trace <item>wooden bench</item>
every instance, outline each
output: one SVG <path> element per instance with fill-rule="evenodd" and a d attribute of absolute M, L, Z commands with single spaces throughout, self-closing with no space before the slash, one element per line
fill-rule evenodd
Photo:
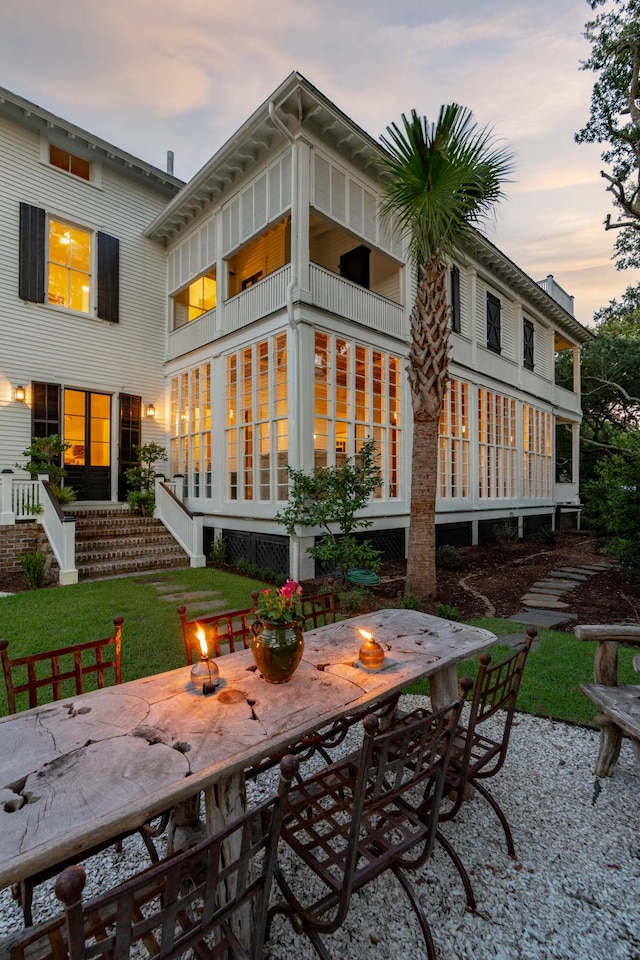
<path fill-rule="evenodd" d="M 200 658 L 201 648 L 196 635 L 198 628 L 203 628 L 210 655 L 217 657 L 244 648 L 250 648 L 252 639 L 251 624 L 255 618 L 258 595 L 257 591 L 252 593 L 252 607 L 228 611 L 223 611 L 209 616 L 187 619 L 185 606 L 178 606 L 177 611 L 181 622 L 186 662 L 191 663 Z M 300 599 L 300 615 L 304 621 L 304 631 L 335 622 L 336 612 L 334 585 L 334 578 L 328 578 L 326 590 Z"/>
<path fill-rule="evenodd" d="M 636 759 L 640 762 L 640 684 L 618 686 L 618 643 L 640 647 L 640 626 L 615 625 L 582 625 L 574 628 L 577 638 L 582 641 L 598 641 L 594 662 L 594 684 L 581 684 L 580 689 L 601 711 L 594 719 L 601 727 L 600 747 L 594 774 L 599 777 L 609 777 L 618 759 L 623 733 L 632 738 L 632 745 Z M 634 669 L 640 673 L 640 654 L 633 658 Z"/>

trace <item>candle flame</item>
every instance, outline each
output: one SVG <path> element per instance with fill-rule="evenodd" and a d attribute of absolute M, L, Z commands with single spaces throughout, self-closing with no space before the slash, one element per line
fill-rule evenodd
<path fill-rule="evenodd" d="M 373 638 L 373 634 L 365 630 L 358 628 L 358 631 L 364 639 L 365 641 L 369 641 Z"/>
<path fill-rule="evenodd" d="M 205 633 L 202 627 L 198 627 L 196 632 L 196 636 L 200 644 L 201 648 L 201 652 L 203 657 L 208 657 L 208 650 Z"/>

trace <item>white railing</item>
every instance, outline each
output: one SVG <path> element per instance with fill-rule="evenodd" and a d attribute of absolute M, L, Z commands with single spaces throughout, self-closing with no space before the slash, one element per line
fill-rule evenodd
<path fill-rule="evenodd" d="M 223 312 L 223 325 L 226 333 L 236 330 L 250 323 L 286 306 L 287 288 L 290 278 L 291 269 L 289 264 L 278 271 L 266 277 L 244 291 L 224 303 Z"/>
<path fill-rule="evenodd" d="M 314 304 L 335 314 L 363 324 L 374 329 L 396 337 L 407 338 L 408 326 L 405 322 L 405 311 L 403 307 L 339 276 L 315 264 L 310 264 L 310 284 L 312 299 Z"/>
<path fill-rule="evenodd" d="M 190 558 L 190 567 L 206 567 L 206 559 L 203 552 L 203 516 L 198 514 L 191 514 L 172 491 L 162 477 L 156 477 L 155 486 L 155 516 L 159 518 Z"/>
<path fill-rule="evenodd" d="M 59 504 L 52 492 L 49 482 L 48 474 L 39 474 L 41 513 L 39 517 L 59 566 L 59 584 L 64 585 L 74 584 L 78 582 L 78 573 L 75 563 L 75 531 L 76 517 L 63 514 Z"/>
<path fill-rule="evenodd" d="M 216 334 L 217 309 L 213 309 L 196 319 L 173 331 L 169 334 L 168 349 L 168 359 L 173 359 L 214 341 Z"/>
<path fill-rule="evenodd" d="M 12 470 L 8 469 L 0 472 L 0 525 L 14 525 L 17 519 L 34 519 L 41 513 L 40 498 L 41 487 L 38 480 L 22 479 L 16 479 Z"/>

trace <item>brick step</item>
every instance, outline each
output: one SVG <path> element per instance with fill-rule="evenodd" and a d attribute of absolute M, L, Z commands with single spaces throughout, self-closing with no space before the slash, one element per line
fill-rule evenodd
<path fill-rule="evenodd" d="M 134 532 L 115 537 L 76 537 L 76 551 L 93 547 L 98 544 L 104 544 L 106 548 L 113 549 L 114 544 L 120 547 L 125 547 L 129 544 L 133 547 L 142 546 L 150 547 L 154 545 L 175 545 L 176 541 L 167 531 L 160 530 L 147 533 Z"/>
<path fill-rule="evenodd" d="M 163 523 L 159 520 L 151 517 L 138 517 L 124 516 L 126 517 L 80 519 L 76 519 L 76 533 L 80 532 L 95 531 L 97 535 L 103 535 L 113 531 L 115 536 L 117 531 L 118 532 L 128 528 L 143 530 L 158 528 L 159 529 L 164 529 Z"/>
<path fill-rule="evenodd" d="M 184 553 L 181 558 L 156 556 L 146 558 L 144 564 L 138 559 L 116 560 L 87 564 L 77 564 L 79 580 L 84 580 L 137 573 L 160 569 L 174 569 L 188 567 L 190 562 Z"/>
<path fill-rule="evenodd" d="M 186 558 L 185 552 L 178 546 L 174 548 L 165 547 L 151 551 L 141 547 L 137 549 L 102 549 L 97 543 L 93 549 L 81 552 L 76 554 L 76 566 L 99 563 L 106 561 L 112 562 L 116 560 L 134 560 L 139 564 L 144 565 L 149 560 L 160 556 L 168 560 Z"/>

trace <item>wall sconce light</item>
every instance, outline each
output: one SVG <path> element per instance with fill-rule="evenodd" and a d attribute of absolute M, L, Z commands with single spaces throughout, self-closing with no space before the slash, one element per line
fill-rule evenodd
<path fill-rule="evenodd" d="M 147 408 L 147 412 L 146 413 L 147 417 L 151 418 L 155 418 L 156 414 L 156 409 L 154 405 L 153 404 L 149 404 Z"/>
<path fill-rule="evenodd" d="M 15 392 L 14 396 L 16 401 L 22 403 L 26 402 L 26 391 L 24 386 L 20 385 L 15 387 Z"/>

